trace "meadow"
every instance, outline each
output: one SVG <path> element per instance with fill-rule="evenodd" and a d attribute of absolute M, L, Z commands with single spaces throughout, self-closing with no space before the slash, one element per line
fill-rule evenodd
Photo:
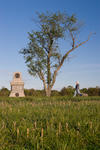
<path fill-rule="evenodd" d="M 18 98 L 0 97 L 0 150 L 100 150 L 100 97 L 75 97 L 75 98 L 63 96 L 61 97 L 53 97 L 49 98 L 45 97 L 32 97 Z"/>

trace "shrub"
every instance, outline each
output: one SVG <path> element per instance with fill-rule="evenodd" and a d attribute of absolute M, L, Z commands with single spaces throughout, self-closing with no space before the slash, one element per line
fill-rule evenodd
<path fill-rule="evenodd" d="M 74 89 L 70 88 L 65 88 L 65 87 L 61 90 L 60 94 L 63 96 L 67 96 L 65 95 L 69 96 L 72 96 L 74 93 Z"/>
<path fill-rule="evenodd" d="M 0 91 L 0 96 L 9 96 L 10 92 L 7 88 L 3 87 Z"/>
<path fill-rule="evenodd" d="M 84 93 L 88 94 L 88 89 L 86 88 L 84 88 L 80 90 L 82 92 L 80 93 Z"/>
<path fill-rule="evenodd" d="M 40 96 L 45 96 L 45 91 L 44 90 L 40 90 L 30 89 L 25 89 L 24 92 L 25 92 L 25 96 L 37 96 L 42 97 Z"/>
<path fill-rule="evenodd" d="M 100 88 L 88 88 L 88 95 L 91 96 L 100 96 Z"/>
<path fill-rule="evenodd" d="M 52 90 L 51 92 L 51 96 L 60 96 L 60 92 L 56 90 Z"/>

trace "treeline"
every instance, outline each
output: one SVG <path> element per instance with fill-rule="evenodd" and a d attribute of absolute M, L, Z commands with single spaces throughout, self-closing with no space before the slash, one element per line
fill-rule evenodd
<path fill-rule="evenodd" d="M 67 87 L 65 87 L 60 90 L 62 91 L 52 90 L 51 95 L 52 96 L 73 96 L 74 94 L 75 89 L 74 88 L 70 86 L 70 87 L 65 88 Z M 80 90 L 82 92 L 80 93 L 85 93 L 89 95 L 87 96 L 100 96 L 100 88 L 98 87 L 99 88 L 95 87 L 97 88 L 87 88 L 89 89 L 85 88 L 84 88 Z M 26 96 L 37 96 L 42 97 L 40 96 L 45 96 L 45 91 L 43 90 L 27 89 L 24 90 Z M 9 96 L 10 92 L 11 91 L 6 88 L 2 88 L 0 91 L 0 96 Z"/>

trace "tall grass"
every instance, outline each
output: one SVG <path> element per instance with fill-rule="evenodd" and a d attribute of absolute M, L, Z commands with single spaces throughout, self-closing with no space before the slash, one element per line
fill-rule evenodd
<path fill-rule="evenodd" d="M 30 97 L 22 98 L 6 98 L 2 97 L 1 99 L 0 97 L 0 150 L 99 150 L 100 148 L 100 97 L 95 97 L 91 101 L 91 97 L 86 98 L 78 97 L 74 98 L 66 97 L 54 98 L 56 97 L 48 98 L 38 98 L 34 97 L 34 98 Z"/>

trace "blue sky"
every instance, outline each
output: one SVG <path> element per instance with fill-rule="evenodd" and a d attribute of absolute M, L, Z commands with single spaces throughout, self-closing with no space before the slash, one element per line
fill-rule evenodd
<path fill-rule="evenodd" d="M 0 88 L 5 87 L 10 88 L 10 82 L 12 79 L 13 72 L 19 71 L 22 72 L 23 79 L 25 83 L 25 88 L 43 89 L 42 82 L 37 78 L 32 77 L 28 74 L 26 65 L 25 65 L 23 57 L 17 52 L 22 48 L 26 46 L 28 41 L 28 37 L 27 32 L 31 31 L 31 30 L 36 28 L 32 20 L 32 19 L 36 17 L 36 12 L 42 12 L 49 11 L 54 12 L 59 10 L 63 12 L 64 10 L 70 14 L 75 13 L 79 20 L 84 21 L 84 26 L 81 33 L 80 40 L 86 40 L 90 32 L 96 32 L 96 35 L 91 37 L 88 43 L 79 48 L 70 55 L 70 60 L 66 61 L 59 73 L 54 87 L 53 89 L 57 89 L 59 90 L 64 87 L 70 85 L 74 86 L 76 81 L 79 80 L 81 88 L 86 87 L 86 88 L 91 87 L 100 86 L 100 1 L 98 0 L 58 0 L 4 0 L 0 0 Z M 61 46 L 61 50 L 64 52 L 68 47 L 65 41 Z"/>

